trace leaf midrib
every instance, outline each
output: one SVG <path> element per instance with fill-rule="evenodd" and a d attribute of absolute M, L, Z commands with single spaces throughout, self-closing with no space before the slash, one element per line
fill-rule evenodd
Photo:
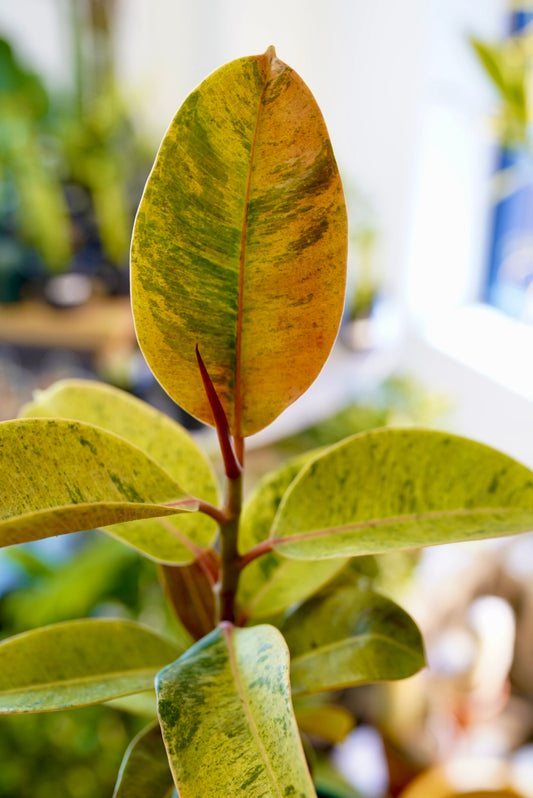
<path fill-rule="evenodd" d="M 154 665 L 154 666 L 123 671 L 102 671 L 101 673 L 83 677 L 70 678 L 62 680 L 57 680 L 27 684 L 16 687 L 6 689 L 0 688 L 0 699 L 4 696 L 12 695 L 21 692 L 49 690 L 58 688 L 75 687 L 85 684 L 97 683 L 103 680 L 127 678 L 155 675 L 165 665 Z"/>
<path fill-rule="evenodd" d="M 416 513 L 390 517 L 383 519 L 374 519 L 311 530 L 282 537 L 276 537 L 274 524 L 270 539 L 272 545 L 281 545 L 319 537 L 324 537 L 339 533 L 372 528 L 390 526 L 397 524 L 452 518 L 461 516 L 486 515 L 501 513 L 508 515 L 518 511 L 526 512 L 528 508 L 520 507 L 479 507 L 477 508 L 463 508 L 441 511 L 432 511 L 424 513 Z"/>
<path fill-rule="evenodd" d="M 9 524 L 13 524 L 42 515 L 59 513 L 79 508 L 85 510 L 99 507 L 122 508 L 148 507 L 153 508 L 160 508 L 164 511 L 161 516 L 144 516 L 136 520 L 144 520 L 150 517 L 157 518 L 177 514 L 182 511 L 176 504 L 173 508 L 165 504 L 146 502 L 96 500 L 92 502 L 85 502 L 64 504 L 21 513 L 4 518 L 0 518 L 0 530 Z M 188 499 L 184 499 L 185 505 Z"/>
<path fill-rule="evenodd" d="M 248 725 L 272 784 L 279 798 L 283 798 L 275 775 L 255 722 L 244 687 L 238 667 L 234 645 L 234 629 L 223 627 L 223 631 L 228 649 L 229 661 L 230 666 L 239 698 L 248 723 Z"/>
<path fill-rule="evenodd" d="M 246 260 L 246 250 L 248 230 L 248 216 L 257 141 L 265 93 L 270 80 L 268 71 L 270 64 L 270 60 L 268 60 L 262 89 L 258 104 L 249 162 L 242 223 L 239 262 L 239 276 L 237 306 L 236 337 L 235 368 L 235 392 L 234 419 L 236 435 L 242 438 L 242 416 L 243 412 L 242 389 L 242 347 L 244 295 L 244 276 Z"/>
<path fill-rule="evenodd" d="M 392 647 L 406 653 L 411 656 L 416 658 L 416 654 L 411 647 L 396 640 L 382 633 L 366 632 L 329 643 L 318 647 L 293 658 L 291 656 L 291 667 L 301 663 L 308 659 L 337 650 L 348 648 L 354 644 L 359 648 L 372 641 L 383 642 Z"/>

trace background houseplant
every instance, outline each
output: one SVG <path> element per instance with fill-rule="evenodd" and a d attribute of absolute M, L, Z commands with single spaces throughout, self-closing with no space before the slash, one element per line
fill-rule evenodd
<path fill-rule="evenodd" d="M 124 293 L 127 288 L 127 265 L 131 225 L 136 204 L 150 164 L 148 150 L 134 126 L 130 109 L 117 84 L 113 51 L 114 33 L 114 5 L 106 0 L 86 0 L 64 4 L 61 10 L 66 37 L 70 83 L 67 89 L 49 88 L 7 38 L 0 40 L 2 130 L 0 137 L 0 302 L 20 300 L 27 282 L 38 292 L 48 276 L 72 270 L 94 280 L 99 291 Z M 50 290 L 48 298 L 56 296 Z"/>
<path fill-rule="evenodd" d="M 132 252 L 132 297 L 138 337 L 151 368 L 172 397 L 189 412 L 217 428 L 224 465 L 226 497 L 221 504 L 214 474 L 198 447 L 178 425 L 122 393 L 98 384 L 65 382 L 41 394 L 22 412 L 27 418 L 2 424 L 0 441 L 3 473 L 0 532 L 3 545 L 99 526 L 161 564 L 161 575 L 170 601 L 190 639 L 167 639 L 135 623 L 106 619 L 71 621 L 11 637 L 0 645 L 0 706 L 4 712 L 47 711 L 151 691 L 155 676 L 159 722 L 141 732 L 127 754 L 114 795 L 170 795 L 176 782 L 181 796 L 315 795 L 290 699 L 353 684 L 409 676 L 424 664 L 422 641 L 416 625 L 399 606 L 372 591 L 352 558 L 379 552 L 526 531 L 533 521 L 533 482 L 530 470 L 485 446 L 446 434 L 416 430 L 383 430 L 357 436 L 286 464 L 260 482 L 243 508 L 244 438 L 265 427 L 312 383 L 333 344 L 343 307 L 346 221 L 341 185 L 323 120 L 308 88 L 270 49 L 262 56 L 240 59 L 215 72 L 184 103 L 165 138 L 138 213 Z"/>

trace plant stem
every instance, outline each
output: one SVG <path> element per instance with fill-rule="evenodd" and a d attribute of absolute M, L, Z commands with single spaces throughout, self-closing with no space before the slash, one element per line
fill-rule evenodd
<path fill-rule="evenodd" d="M 225 512 L 227 520 L 220 524 L 221 539 L 220 546 L 221 562 L 220 560 L 221 576 L 219 598 L 219 620 L 235 623 L 235 598 L 241 569 L 238 550 L 238 534 L 242 504 L 242 474 L 238 476 L 227 480 L 228 490 L 227 502 Z"/>

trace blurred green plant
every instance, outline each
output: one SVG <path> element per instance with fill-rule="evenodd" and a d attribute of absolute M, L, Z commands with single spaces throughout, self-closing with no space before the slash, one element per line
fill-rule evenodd
<path fill-rule="evenodd" d="M 41 265 L 47 272 L 60 272 L 72 265 L 88 270 L 99 267 L 99 260 L 113 266 L 126 266 L 133 216 L 150 163 L 147 148 L 133 125 L 128 107 L 117 85 L 113 60 L 113 27 L 114 3 L 102 0 L 84 0 L 69 3 L 69 20 L 72 85 L 68 91 L 49 90 L 39 76 L 28 67 L 6 39 L 0 39 L 0 225 L 2 232 L 0 250 L 0 269 L 24 272 L 28 246 L 34 249 Z M 17 298 L 17 285 L 5 292 L 5 298 Z"/>
<path fill-rule="evenodd" d="M 471 37 L 471 44 L 480 64 L 491 81 L 501 100 L 501 108 L 495 120 L 497 133 L 504 146 L 512 147 L 526 144 L 531 145 L 531 134 L 530 127 L 533 116 L 532 72 L 533 68 L 533 35 L 530 26 L 523 31 L 507 38 L 503 41 L 494 43 L 483 41 L 475 37 Z"/>
<path fill-rule="evenodd" d="M 23 239 L 34 246 L 51 271 L 61 271 L 66 267 L 71 255 L 70 230 L 67 208 L 58 171 L 57 154 L 43 135 L 49 131 L 50 101 L 46 88 L 38 76 L 24 66 L 5 39 L 0 39 L 0 195 L 3 226 L 12 225 L 13 231 L 18 231 Z"/>

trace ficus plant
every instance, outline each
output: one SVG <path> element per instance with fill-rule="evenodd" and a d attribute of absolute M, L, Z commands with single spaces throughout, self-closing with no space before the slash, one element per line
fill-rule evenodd
<path fill-rule="evenodd" d="M 157 718 L 134 740 L 125 755 L 114 798 L 266 796 L 308 798 L 316 794 L 298 728 L 305 728 L 305 697 L 353 685 L 408 677 L 424 666 L 423 642 L 415 623 L 398 605 L 370 589 L 357 566 L 364 555 L 523 532 L 533 526 L 533 472 L 499 452 L 452 434 L 412 429 L 379 429 L 294 459 L 263 477 L 243 501 L 246 438 L 267 426 L 308 388 L 321 369 L 336 338 L 344 303 L 347 225 L 342 186 L 324 121 L 312 95 L 298 75 L 269 48 L 265 54 L 233 61 L 212 74 L 186 99 L 164 138 L 137 213 L 131 252 L 132 306 L 139 343 L 151 369 L 168 394 L 191 415 L 216 428 L 224 466 L 224 486 L 220 489 L 211 465 L 195 441 L 179 424 L 123 392 L 95 382 L 65 381 L 37 394 L 18 419 L 0 424 L 1 495 L 0 540 L 4 546 L 97 527 L 157 563 L 168 602 L 190 637 L 190 646 L 131 621 L 98 617 L 60 623 L 22 633 L 0 643 L 0 712 L 13 713 L 51 711 L 153 693 L 157 698 Z M 335 714 L 327 703 L 314 706 L 315 729 L 328 726 Z"/>

